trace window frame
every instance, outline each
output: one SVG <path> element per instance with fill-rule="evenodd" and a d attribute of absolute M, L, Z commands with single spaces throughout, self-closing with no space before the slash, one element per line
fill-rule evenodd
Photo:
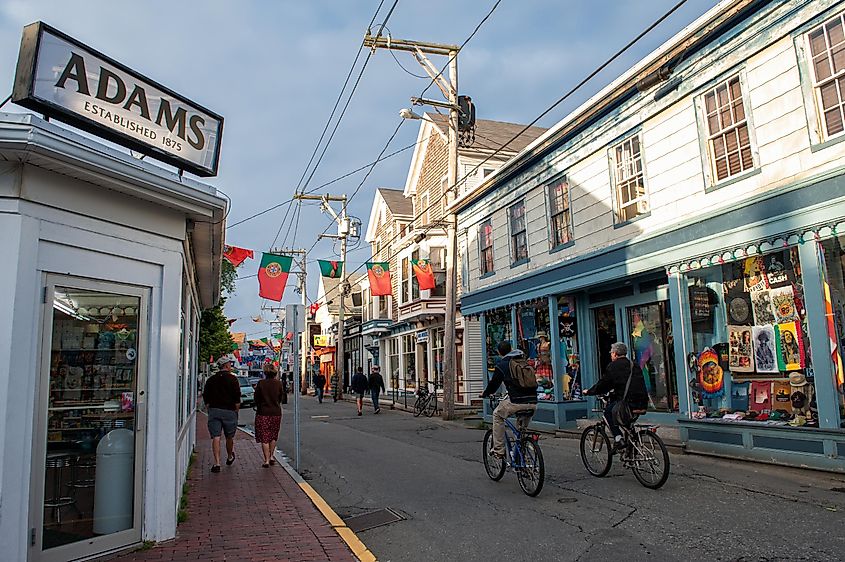
<path fill-rule="evenodd" d="M 430 215 L 428 207 L 429 207 L 429 195 L 427 192 L 419 195 L 420 205 L 420 210 L 417 214 L 419 215 L 418 224 L 419 227 L 423 227 L 429 224 Z"/>
<path fill-rule="evenodd" d="M 480 279 L 495 274 L 495 257 L 494 246 L 493 225 L 492 217 L 488 217 L 479 223 L 478 230 L 479 260 Z M 489 246 L 485 246 L 484 226 L 489 224 L 490 232 Z M 489 250 L 490 255 L 489 264 L 489 269 L 485 268 L 488 262 L 485 258 L 485 250 Z"/>
<path fill-rule="evenodd" d="M 567 174 L 561 174 L 549 180 L 545 184 L 545 195 L 547 208 L 548 232 L 549 237 L 550 253 L 571 246 L 575 243 L 574 228 L 574 215 L 572 209 L 572 204 L 571 185 Z M 566 201 L 564 210 L 556 211 L 552 201 L 552 196 L 553 188 L 563 183 L 566 183 L 565 199 Z M 567 240 L 558 243 L 556 239 L 555 217 L 563 214 L 567 215 L 567 229 L 568 235 Z"/>
<path fill-rule="evenodd" d="M 646 162 L 642 131 L 639 127 L 621 136 L 610 145 L 607 152 L 611 186 L 614 228 L 618 228 L 647 217 L 651 215 L 650 192 L 648 185 Z M 626 208 L 639 199 L 644 199 L 647 205 L 647 211 L 638 212 L 634 217 L 623 219 L 621 213 L 619 180 L 617 176 L 618 164 L 616 156 L 617 149 L 636 138 L 639 146 L 639 160 L 642 178 L 642 183 L 644 194 L 627 202 Z M 630 182 L 631 178 L 627 178 L 625 182 Z"/>
<path fill-rule="evenodd" d="M 845 68 L 837 73 L 833 67 L 832 50 L 828 43 L 828 34 L 826 27 L 837 19 L 845 32 L 845 12 L 841 11 L 834 15 L 823 19 L 802 32 L 803 44 L 805 49 L 804 56 L 809 82 L 809 87 L 812 94 L 814 114 L 816 118 L 817 130 L 820 142 L 828 142 L 845 136 L 845 93 L 839 80 L 845 81 Z M 843 129 L 831 135 L 828 131 L 828 127 L 824 114 L 822 99 L 822 85 L 833 83 L 838 89 L 838 108 Z M 831 75 L 823 80 L 818 79 L 813 61 L 812 46 L 810 35 L 821 29 L 825 42 L 825 53 L 830 64 Z"/>
<path fill-rule="evenodd" d="M 511 268 L 528 262 L 530 259 L 528 243 L 527 221 L 525 203 L 525 199 L 521 198 L 507 207 L 507 218 L 509 238 L 509 243 Z M 513 229 L 513 211 L 519 207 L 522 209 L 522 229 L 515 232 Z M 517 249 L 515 245 L 516 239 L 521 233 L 524 237 L 524 256 L 517 255 Z"/>

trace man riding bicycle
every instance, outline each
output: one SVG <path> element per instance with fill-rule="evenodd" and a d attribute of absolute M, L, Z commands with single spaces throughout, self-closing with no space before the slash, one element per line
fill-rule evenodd
<path fill-rule="evenodd" d="M 524 364 L 523 353 L 520 349 L 513 350 L 510 341 L 502 341 L 497 345 L 497 350 L 500 357 L 496 363 L 494 374 L 484 391 L 480 394 L 480 398 L 485 398 L 495 392 L 503 382 L 508 392 L 508 397 L 502 400 L 493 412 L 493 447 L 491 453 L 498 458 L 503 458 L 505 454 L 505 419 L 518 412 L 517 421 L 517 427 L 521 433 L 526 428 L 537 407 L 537 386 L 529 387 L 524 387 L 516 383 L 511 374 L 511 360 Z"/>
<path fill-rule="evenodd" d="M 622 433 L 613 414 L 614 405 L 624 398 L 632 410 L 643 410 L 647 409 L 649 398 L 641 368 L 627 357 L 628 350 L 626 345 L 621 342 L 612 343 L 610 352 L 611 362 L 598 382 L 592 387 L 584 392 L 584 395 L 597 395 L 609 393 L 607 406 L 604 411 L 604 416 L 608 423 L 614 438 L 614 453 L 624 448 Z M 631 382 L 626 393 L 629 377 Z"/>

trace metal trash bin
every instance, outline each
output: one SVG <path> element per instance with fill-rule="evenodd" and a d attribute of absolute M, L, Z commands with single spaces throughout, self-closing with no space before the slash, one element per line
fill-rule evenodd
<path fill-rule="evenodd" d="M 105 435 L 99 442 L 96 452 L 95 485 L 93 519 L 93 532 L 100 535 L 113 533 L 131 528 L 133 524 L 134 460 L 134 432 L 127 429 L 114 429 Z"/>

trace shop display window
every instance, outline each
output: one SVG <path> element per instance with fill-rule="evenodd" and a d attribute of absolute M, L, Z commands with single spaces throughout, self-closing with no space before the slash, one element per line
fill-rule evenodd
<path fill-rule="evenodd" d="M 666 300 L 627 307 L 625 310 L 628 333 L 631 346 L 630 355 L 642 370 L 649 398 L 648 409 L 658 411 L 678 411 L 678 399 L 674 360 L 673 337 L 671 319 L 671 310 Z"/>
<path fill-rule="evenodd" d="M 492 377 L 498 356 L 497 349 L 498 344 L 502 341 L 512 341 L 511 320 L 511 314 L 510 309 L 501 309 L 485 313 L 486 335 L 486 356 L 488 375 L 488 379 Z"/>
<path fill-rule="evenodd" d="M 416 338 L 415 334 L 407 334 L 402 337 L 402 351 L 404 362 L 405 389 L 416 389 L 416 359 L 415 354 L 416 342 Z"/>
<path fill-rule="evenodd" d="M 443 328 L 438 328 L 433 331 L 433 337 L 432 354 L 435 380 L 433 381 L 436 388 L 443 388 L 443 373 L 444 351 L 444 340 L 445 332 Z"/>
<path fill-rule="evenodd" d="M 550 325 L 549 303 L 547 299 L 542 299 L 530 304 L 524 305 L 517 308 L 517 338 L 518 346 L 526 355 L 528 362 L 534 367 L 538 384 L 538 400 L 554 401 L 554 379 L 551 356 Z"/>
<path fill-rule="evenodd" d="M 797 248 L 788 248 L 688 273 L 689 316 L 692 328 L 692 351 L 687 358 L 688 383 L 691 397 L 692 418 L 727 421 L 751 421 L 769 425 L 818 426 L 814 381 L 809 345 L 801 269 Z"/>
<path fill-rule="evenodd" d="M 827 319 L 827 326 L 830 343 L 831 358 L 837 391 L 841 426 L 845 428 L 845 366 L 845 310 L 845 248 L 845 236 L 839 236 L 821 242 L 824 263 L 825 287 L 825 300 Z"/>
<path fill-rule="evenodd" d="M 559 347 L 559 364 L 555 366 L 555 380 L 561 385 L 563 400 L 582 400 L 582 388 L 580 352 L 578 343 L 575 304 L 575 300 L 573 296 L 562 295 L 557 297 L 558 309 L 558 321 L 559 339 L 557 343 Z"/>
<path fill-rule="evenodd" d="M 397 389 L 399 388 L 400 371 L 399 357 L 399 338 L 394 337 L 387 340 L 388 354 L 388 364 L 387 366 L 392 388 Z"/>

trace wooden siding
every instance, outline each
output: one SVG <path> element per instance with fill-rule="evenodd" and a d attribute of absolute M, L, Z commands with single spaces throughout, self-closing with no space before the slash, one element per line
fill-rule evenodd
<path fill-rule="evenodd" d="M 799 52 L 808 26 L 818 24 L 837 12 L 819 13 L 835 5 L 845 10 L 845 2 L 829 0 L 791 0 L 773 4 L 743 24 L 745 28 L 724 38 L 685 61 L 674 72 L 683 79 L 678 89 L 655 103 L 652 90 L 630 100 L 616 112 L 495 189 L 459 213 L 459 228 L 466 233 L 464 249 L 468 254 L 469 285 L 473 291 L 538 268 L 631 239 L 672 228 L 800 180 L 844 167 L 845 141 L 813 149 L 807 115 L 816 113 L 806 83 L 808 72 L 799 68 Z M 701 94 L 719 81 L 740 74 L 756 166 L 750 173 L 713 185 L 709 178 L 710 161 L 706 148 L 707 134 L 699 107 Z M 648 215 L 621 227 L 614 224 L 611 170 L 608 148 L 631 134 L 640 134 L 650 208 Z M 562 171 L 569 177 L 575 244 L 550 254 L 545 183 Z M 528 226 L 529 264 L 511 268 L 507 212 L 509 206 L 521 198 L 525 201 Z M 495 274 L 480 279 L 478 235 L 479 223 L 493 215 Z"/>

